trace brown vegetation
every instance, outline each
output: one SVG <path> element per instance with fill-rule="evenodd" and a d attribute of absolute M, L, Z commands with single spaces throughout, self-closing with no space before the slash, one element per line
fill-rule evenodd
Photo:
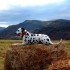
<path fill-rule="evenodd" d="M 11 48 L 7 51 L 5 59 L 4 68 L 4 70 L 70 70 L 70 59 L 67 55 L 65 48 L 65 46 L 61 43 L 62 44 L 54 45 L 42 45 L 40 44 L 36 45 L 38 44 L 34 45 L 22 46 L 17 47 L 19 46 L 11 46 Z"/>

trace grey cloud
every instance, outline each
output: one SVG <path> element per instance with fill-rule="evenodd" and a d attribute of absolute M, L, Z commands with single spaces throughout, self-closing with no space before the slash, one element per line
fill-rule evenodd
<path fill-rule="evenodd" d="M 69 17 L 70 13 L 70 8 L 69 10 L 70 5 L 70 2 L 68 1 L 69 2 L 65 1 L 67 2 L 61 4 L 57 4 L 53 5 L 54 4 L 51 5 L 49 5 L 47 6 L 48 5 L 42 6 L 37 7 L 39 6 L 36 7 L 29 7 L 25 8 L 21 7 L 15 7 L 11 9 L 3 11 L 1 12 L 0 10 L 0 21 L 4 21 L 9 22 L 13 24 L 23 22 L 25 20 L 31 19 L 34 20 L 46 20 L 59 19 L 70 19 L 70 15 Z"/>

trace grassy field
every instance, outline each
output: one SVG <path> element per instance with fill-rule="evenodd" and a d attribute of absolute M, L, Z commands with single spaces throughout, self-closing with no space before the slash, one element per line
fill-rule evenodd
<path fill-rule="evenodd" d="M 0 40 L 0 70 L 5 70 L 3 69 L 4 67 L 4 60 L 5 54 L 8 49 L 11 45 L 11 44 L 20 42 L 22 41 L 16 40 Z"/>
<path fill-rule="evenodd" d="M 4 67 L 4 59 L 6 51 L 8 50 L 11 45 L 11 44 L 16 43 L 20 43 L 22 41 L 20 40 L 0 40 L 0 70 L 5 70 L 3 69 Z M 67 48 L 68 55 L 70 56 L 70 40 L 66 41 L 63 41 L 63 42 Z M 57 42 L 59 41 L 55 41 L 53 42 Z"/>

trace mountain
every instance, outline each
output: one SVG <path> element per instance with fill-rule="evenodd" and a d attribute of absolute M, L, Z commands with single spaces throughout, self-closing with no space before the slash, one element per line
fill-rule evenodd
<path fill-rule="evenodd" d="M 4 39 L 2 38 L 7 39 L 17 39 L 14 33 L 15 33 L 15 32 L 19 27 L 23 27 L 27 29 L 27 30 L 31 32 L 36 33 L 48 34 L 51 38 L 52 39 L 62 39 L 60 38 L 64 39 L 68 39 L 66 40 L 70 39 L 70 20 L 60 19 L 56 20 L 46 21 L 32 20 L 26 20 L 23 22 L 16 25 L 13 25 L 8 27 L 1 32 L 0 33 L 0 38 Z"/>
<path fill-rule="evenodd" d="M 6 28 L 4 28 L 4 27 L 0 27 L 0 31 Z"/>
<path fill-rule="evenodd" d="M 46 26 L 40 29 L 35 31 L 36 33 L 43 33 L 43 34 L 48 34 L 52 39 L 61 39 L 62 38 L 62 39 L 65 39 L 68 40 L 69 39 L 70 40 L 70 20 L 63 20 L 63 19 L 59 19 L 59 20 L 48 21 L 49 24 Z M 47 21 L 46 22 L 47 23 Z M 36 31 L 37 31 L 37 32 Z"/>

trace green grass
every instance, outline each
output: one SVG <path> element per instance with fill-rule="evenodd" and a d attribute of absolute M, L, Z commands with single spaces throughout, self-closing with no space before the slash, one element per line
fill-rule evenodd
<path fill-rule="evenodd" d="M 0 70 L 5 70 L 3 69 L 4 67 L 4 60 L 5 54 L 11 45 L 11 44 L 16 43 L 20 43 L 22 41 L 20 40 L 0 40 Z M 66 41 L 63 41 L 65 45 L 67 48 L 68 55 L 70 55 L 70 40 Z M 57 41 L 52 41 L 55 42 L 59 42 Z"/>

